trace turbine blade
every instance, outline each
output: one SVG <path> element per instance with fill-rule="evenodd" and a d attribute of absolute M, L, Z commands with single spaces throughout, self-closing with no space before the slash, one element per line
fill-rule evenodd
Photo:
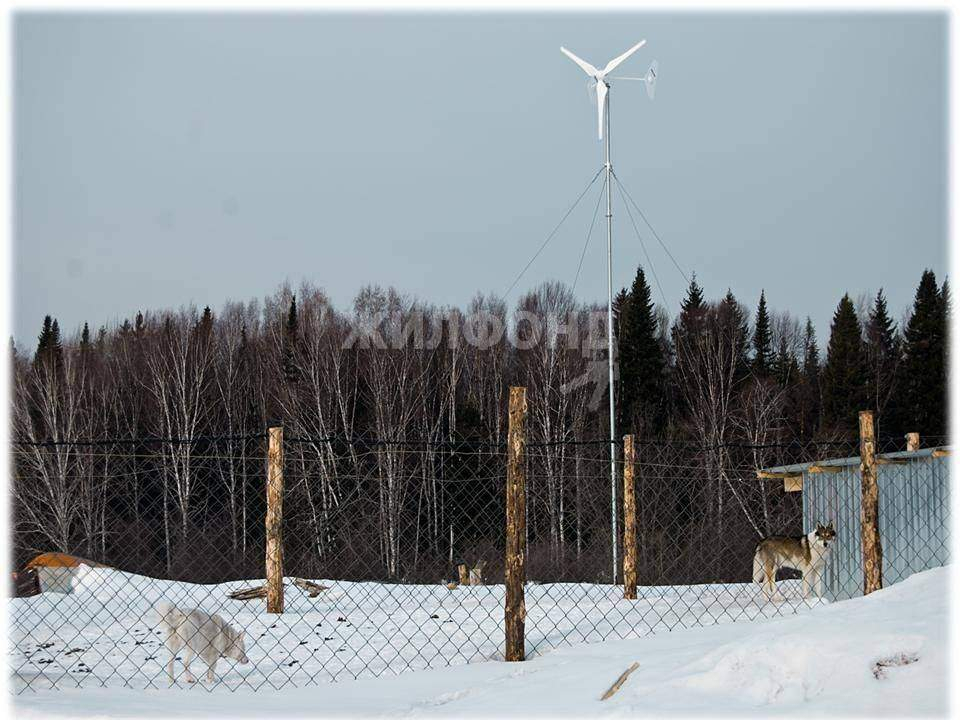
<path fill-rule="evenodd" d="M 594 66 L 578 57 L 574 54 L 563 47 L 561 47 L 561 52 L 567 56 L 583 69 L 585 73 L 593 77 L 598 76 L 598 71 Z"/>
<path fill-rule="evenodd" d="M 608 89 L 606 83 L 602 81 L 596 83 L 597 91 L 598 115 L 598 131 L 599 139 L 603 140 L 605 104 Z"/>
<path fill-rule="evenodd" d="M 603 70 L 602 74 L 605 75 L 613 70 L 635 52 L 646 44 L 646 40 L 644 39 L 624 53 L 610 61 Z"/>

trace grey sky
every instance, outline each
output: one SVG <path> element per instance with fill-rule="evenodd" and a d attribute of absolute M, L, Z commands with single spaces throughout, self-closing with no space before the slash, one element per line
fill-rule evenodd
<path fill-rule="evenodd" d="M 87 320 L 92 328 L 149 309 L 263 297 L 285 280 L 311 279 L 345 308 L 363 283 L 390 284 L 435 303 L 464 305 L 477 290 L 504 292 L 603 161 L 584 74 L 558 51 L 561 44 L 599 66 L 643 37 L 649 42 L 621 68 L 624 74 L 641 75 L 654 57 L 661 63 L 656 101 L 649 103 L 640 83 L 619 83 L 612 94 L 614 169 L 687 273 L 695 271 L 709 298 L 719 297 L 729 286 L 752 310 L 763 287 L 771 307 L 813 317 L 822 344 L 841 293 L 886 290 L 895 318 L 910 301 L 923 267 L 946 271 L 947 125 L 946 14 L 790 14 L 368 15 L 19 15 L 15 21 L 14 334 L 31 346 L 46 312 L 70 332 Z M 547 278 L 572 282 L 600 187 L 599 181 L 509 297 Z M 626 286 L 644 257 L 619 198 L 615 197 L 615 283 Z M 576 290 L 580 298 L 602 301 L 606 298 L 605 238 L 597 225 Z M 641 225 L 672 316 L 687 283 Z"/>

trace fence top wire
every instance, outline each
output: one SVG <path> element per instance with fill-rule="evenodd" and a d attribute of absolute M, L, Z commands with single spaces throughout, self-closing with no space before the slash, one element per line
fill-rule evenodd
<path fill-rule="evenodd" d="M 506 447 L 506 441 L 496 441 L 480 438 L 383 438 L 363 435 L 351 436 L 339 435 L 317 436 L 309 436 L 296 435 L 285 437 L 285 442 L 296 444 L 332 444 L 337 443 L 354 446 L 361 446 L 440 447 L 470 448 L 475 447 Z"/>
<path fill-rule="evenodd" d="M 144 436 L 132 438 L 126 437 L 73 439 L 69 440 L 57 440 L 49 439 L 36 441 L 20 439 L 11 439 L 11 444 L 17 447 L 76 447 L 122 445 L 190 444 L 215 444 L 233 441 L 239 441 L 264 439 L 268 436 L 265 432 L 240 435 L 219 435 L 215 436 L 199 435 L 188 437 L 168 437 Z"/>
<path fill-rule="evenodd" d="M 355 448 L 372 449 L 379 447 L 420 448 L 440 448 L 467 451 L 473 449 L 493 448 L 506 451 L 506 439 L 496 440 L 479 437 L 426 438 L 420 437 L 391 438 L 360 434 L 354 435 L 332 434 L 319 436 L 303 435 L 287 435 L 284 439 L 285 444 L 298 445 L 341 445 Z M 15 448 L 140 446 L 167 445 L 214 445 L 267 439 L 267 432 L 228 435 L 195 435 L 188 437 L 165 437 L 155 436 L 86 438 L 65 440 L 49 439 L 37 440 L 13 439 L 9 442 Z M 739 450 L 772 450 L 845 448 L 852 449 L 858 446 L 858 439 L 837 440 L 793 438 L 766 443 L 735 441 L 711 444 L 689 439 L 635 437 L 634 442 L 638 449 L 665 447 L 702 451 Z M 529 449 L 560 447 L 597 447 L 620 446 L 623 440 L 597 439 L 571 439 L 543 441 L 529 440 L 524 445 Z M 876 441 L 880 447 L 890 452 L 905 446 L 905 438 L 898 436 L 879 436 Z M 946 436 L 930 436 L 923 439 L 928 447 L 940 448 L 950 443 Z"/>

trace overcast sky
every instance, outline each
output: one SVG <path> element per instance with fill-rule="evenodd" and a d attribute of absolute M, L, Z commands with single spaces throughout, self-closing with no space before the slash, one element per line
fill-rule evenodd
<path fill-rule="evenodd" d="M 687 274 L 694 272 L 711 299 L 730 289 L 752 309 L 764 287 L 770 306 L 813 317 L 822 344 L 839 297 L 884 288 L 896 319 L 910 302 L 923 268 L 932 267 L 940 280 L 946 268 L 947 128 L 946 14 L 790 14 L 366 15 L 66 15 L 20 14 L 14 22 L 14 330 L 16 340 L 32 345 L 47 312 L 69 333 L 88 321 L 93 329 L 145 310 L 265 296 L 284 281 L 312 280 L 345 309 L 364 283 L 389 285 L 435 303 L 464 305 L 477 290 L 503 294 L 603 162 L 585 75 L 558 51 L 561 44 L 600 67 L 643 37 L 648 43 L 620 69 L 639 77 L 656 58 L 660 65 L 656 101 L 649 102 L 640 83 L 620 82 L 611 91 L 614 170 Z M 572 283 L 601 186 L 597 182 L 508 298 L 548 278 Z M 619 197 L 614 195 L 615 285 L 627 285 L 645 256 Z M 675 315 L 687 282 L 643 225 L 639 226 L 663 294 L 654 284 L 654 297 Z M 575 291 L 585 301 L 606 299 L 605 237 L 597 225 Z"/>

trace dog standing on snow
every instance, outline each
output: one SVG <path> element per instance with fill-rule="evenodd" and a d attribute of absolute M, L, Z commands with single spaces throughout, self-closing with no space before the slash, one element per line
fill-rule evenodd
<path fill-rule="evenodd" d="M 244 633 L 236 630 L 218 615 L 211 615 L 199 609 L 183 610 L 166 601 L 161 601 L 154 606 L 159 619 L 160 628 L 164 631 L 164 642 L 171 655 L 167 668 L 171 683 L 175 682 L 174 664 L 178 651 L 185 649 L 183 660 L 187 683 L 196 681 L 190 670 L 190 663 L 195 656 L 199 656 L 207 665 L 206 679 L 211 683 L 215 680 L 214 669 L 220 657 L 227 657 L 244 664 L 249 661 L 245 652 Z"/>
<path fill-rule="evenodd" d="M 754 581 L 761 584 L 767 599 L 771 600 L 776 590 L 775 581 L 776 573 L 779 568 L 792 568 L 802 573 L 802 590 L 804 599 L 808 598 L 811 577 L 815 583 L 817 598 L 823 598 L 823 582 L 822 575 L 831 543 L 835 540 L 836 534 L 832 521 L 825 526 L 818 523 L 816 529 L 806 535 L 798 537 L 787 537 L 777 536 L 764 539 L 758 545 L 755 552 L 753 564 Z"/>

